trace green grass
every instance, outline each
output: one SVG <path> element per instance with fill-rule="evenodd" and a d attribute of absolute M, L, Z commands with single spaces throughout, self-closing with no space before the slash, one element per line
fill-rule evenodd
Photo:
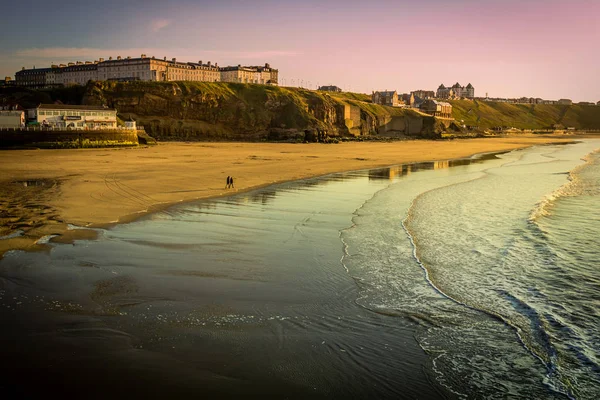
<path fill-rule="evenodd" d="M 463 100 L 450 101 L 453 107 L 453 115 L 456 120 L 467 125 L 478 126 L 482 129 L 487 129 L 497 127 L 512 127 L 520 129 L 546 129 L 558 125 L 580 129 L 600 129 L 600 106 L 582 105 L 559 105 L 537 104 L 510 104 L 506 103 Z"/>

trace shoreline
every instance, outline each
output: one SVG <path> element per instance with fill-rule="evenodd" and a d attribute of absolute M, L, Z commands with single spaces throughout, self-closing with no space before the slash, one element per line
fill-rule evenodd
<path fill-rule="evenodd" d="M 53 235 L 49 242 L 68 243 L 81 239 L 93 239 L 97 236 L 95 228 L 105 229 L 120 224 L 128 223 L 179 204 L 230 196 L 286 182 L 315 178 L 335 173 L 396 166 L 424 162 L 449 161 L 545 144 L 569 143 L 584 138 L 596 138 L 596 135 L 553 137 L 529 136 L 474 139 L 457 139 L 450 141 L 429 141 L 421 140 L 397 142 L 336 144 L 220 143 L 210 142 L 188 143 L 176 142 L 162 143 L 151 148 L 59 150 L 14 150 L 0 151 L 0 156 L 6 161 L 0 167 L 1 176 L 5 177 L 1 183 L 0 194 L 1 238 L 22 230 L 22 235 L 0 240 L 0 258 L 9 250 L 41 251 L 48 250 L 50 246 L 38 243 L 39 239 Z M 227 171 L 232 171 L 238 188 L 229 191 L 223 187 Z M 194 190 L 194 179 L 209 186 Z M 199 165 L 198 157 L 203 159 L 206 165 Z"/>

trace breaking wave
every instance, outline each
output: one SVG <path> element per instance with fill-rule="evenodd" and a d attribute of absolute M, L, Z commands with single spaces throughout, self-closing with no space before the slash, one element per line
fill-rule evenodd
<path fill-rule="evenodd" d="M 538 218 L 548 216 L 552 214 L 552 210 L 556 201 L 561 198 L 577 196 L 585 194 L 587 186 L 581 178 L 581 173 L 598 159 L 600 155 L 600 150 L 596 150 L 582 158 L 583 164 L 578 166 L 571 171 L 568 172 L 568 181 L 562 186 L 546 196 L 536 204 L 530 214 L 529 219 L 530 222 L 535 222 Z"/>

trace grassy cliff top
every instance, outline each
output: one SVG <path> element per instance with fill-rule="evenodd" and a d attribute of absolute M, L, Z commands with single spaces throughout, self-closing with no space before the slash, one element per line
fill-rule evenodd
<path fill-rule="evenodd" d="M 453 116 L 459 122 L 463 121 L 464 125 L 478 126 L 482 129 L 498 127 L 512 127 L 522 129 L 544 129 L 559 125 L 581 129 L 600 129 L 600 106 L 584 105 L 513 104 L 498 102 L 489 102 L 474 100 L 454 100 L 449 102 L 453 105 Z"/>

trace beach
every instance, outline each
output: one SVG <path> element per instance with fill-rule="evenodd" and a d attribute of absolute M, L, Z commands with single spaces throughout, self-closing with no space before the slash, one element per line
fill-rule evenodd
<path fill-rule="evenodd" d="M 296 180 L 339 172 L 426 161 L 458 159 L 476 154 L 517 149 L 538 144 L 573 141 L 573 136 L 516 136 L 512 137 L 441 141 L 360 142 L 331 144 L 219 143 L 163 143 L 154 147 L 106 149 L 0 151 L 0 238 L 0 255 L 11 249 L 40 250 L 46 247 L 37 240 L 52 234 L 51 240 L 67 243 L 76 238 L 93 238 L 94 231 L 68 229 L 70 225 L 80 227 L 95 227 L 130 221 L 146 213 L 158 210 L 175 203 L 229 195 L 275 183 Z M 234 188 L 226 189 L 226 176 L 234 177 Z"/>
<path fill-rule="evenodd" d="M 40 218 L 37 234 L 56 232 L 38 242 L 39 251 L 7 251 L 0 261 L 0 345 L 3 349 L 0 388 L 13 397 L 39 396 L 48 391 L 67 397 L 105 398 L 118 392 L 121 397 L 162 396 L 181 398 L 201 393 L 213 398 L 468 398 L 504 398 L 507 392 L 518 398 L 594 398 L 598 390 L 596 378 L 598 362 L 594 344 L 598 339 L 596 259 L 598 180 L 600 173 L 599 139 L 589 138 L 536 146 L 529 140 L 504 138 L 484 140 L 475 155 L 462 158 L 451 147 L 477 144 L 466 141 L 304 146 L 226 143 L 167 144 L 157 148 L 55 152 L 67 162 L 47 163 L 53 174 L 41 175 L 41 168 L 14 184 L 12 207 L 25 210 L 21 224 Z M 84 219 L 74 226 L 69 212 L 77 209 L 73 189 L 87 181 L 102 180 L 79 194 L 89 216 L 95 213 L 91 205 L 122 204 L 124 209 L 112 219 Z M 395 166 L 371 168 L 356 166 L 350 172 L 330 173 L 332 169 L 350 166 L 356 157 Z M 35 239 L 23 226 L 6 232 L 4 242 Z M 98 158 L 120 166 L 121 177 L 109 177 Z M 213 173 L 214 182 L 203 191 L 201 178 Z M 273 184 L 257 179 L 245 185 L 254 173 L 278 182 Z M 225 190 L 226 176 L 233 176 L 236 188 Z M 189 157 L 197 160 L 194 172 L 184 166 Z M 154 174 L 161 177 L 156 185 L 142 184 Z M 432 154 L 439 156 L 437 161 L 411 161 Z M 293 180 L 318 169 L 319 176 Z M 81 161 L 57 173 L 83 154 Z M 213 198 L 192 200 L 208 192 Z M 529 147 L 505 152 L 510 146 Z"/>

